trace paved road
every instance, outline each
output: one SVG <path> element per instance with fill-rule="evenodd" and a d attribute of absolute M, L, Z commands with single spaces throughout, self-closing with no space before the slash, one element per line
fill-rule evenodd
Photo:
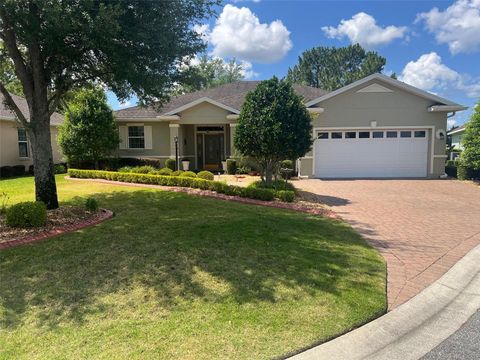
<path fill-rule="evenodd" d="M 425 356 L 421 360 L 476 360 L 480 359 L 480 310 L 469 319 L 469 321 L 456 332 Z"/>

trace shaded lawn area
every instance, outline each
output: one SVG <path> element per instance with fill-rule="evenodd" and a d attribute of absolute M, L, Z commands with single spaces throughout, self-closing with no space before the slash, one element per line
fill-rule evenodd
<path fill-rule="evenodd" d="M 62 175 L 57 177 L 61 202 L 78 203 L 91 194 L 105 207 L 115 211 L 115 218 L 94 227 L 27 246 L 0 251 L 0 359 L 33 359 L 69 358 L 82 359 L 152 359 L 161 358 L 206 359 L 218 358 L 257 359 L 281 356 L 334 336 L 383 313 L 386 308 L 385 283 L 385 264 L 376 251 L 371 248 L 347 225 L 341 222 L 289 211 L 191 196 L 185 194 L 65 180 Z M 0 181 L 0 191 L 6 191 L 11 197 L 10 204 L 33 198 L 33 178 Z"/>

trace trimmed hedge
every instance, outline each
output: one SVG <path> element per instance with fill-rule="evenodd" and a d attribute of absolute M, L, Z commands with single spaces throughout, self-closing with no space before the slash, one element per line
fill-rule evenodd
<path fill-rule="evenodd" d="M 175 159 L 172 159 L 170 158 L 165 160 L 165 167 L 166 167 L 172 170 L 173 171 L 177 170 L 176 169 L 176 163 Z"/>
<path fill-rule="evenodd" d="M 6 224 L 11 227 L 20 228 L 36 227 L 40 227 L 45 225 L 47 221 L 47 212 L 46 205 L 42 202 L 35 201 L 37 202 L 23 202 L 13 205 L 6 210 Z"/>
<path fill-rule="evenodd" d="M 228 195 L 240 196 L 240 197 L 256 199 L 264 201 L 270 201 L 274 199 L 275 195 L 275 191 L 271 189 L 251 188 L 229 185 L 223 182 L 206 180 L 204 179 L 179 176 L 168 176 L 145 174 L 125 173 L 105 171 L 69 169 L 67 174 L 74 178 L 93 178 L 124 182 L 151 184 L 165 186 L 176 186 L 194 188 L 205 190 L 209 190 Z"/>
<path fill-rule="evenodd" d="M 281 201 L 288 202 L 293 202 L 295 198 L 295 192 L 290 190 L 278 190 L 280 191 L 276 191 L 275 196 L 281 200 Z"/>
<path fill-rule="evenodd" d="M 185 171 L 179 174 L 180 177 L 184 177 L 197 178 L 197 175 L 192 171 Z"/>

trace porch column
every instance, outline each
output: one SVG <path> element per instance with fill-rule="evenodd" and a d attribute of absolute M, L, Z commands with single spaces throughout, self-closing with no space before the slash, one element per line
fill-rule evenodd
<path fill-rule="evenodd" d="M 179 131 L 180 125 L 176 123 L 169 123 L 170 137 L 170 157 L 174 159 L 175 159 L 175 137 L 178 137 L 179 144 L 179 148 L 181 140 L 179 136 Z M 179 155 L 180 153 L 180 148 L 179 149 Z"/>
<path fill-rule="evenodd" d="M 230 158 L 234 158 L 238 157 L 238 155 L 234 146 L 234 138 L 236 130 L 237 123 L 231 123 L 229 124 L 230 128 Z"/>

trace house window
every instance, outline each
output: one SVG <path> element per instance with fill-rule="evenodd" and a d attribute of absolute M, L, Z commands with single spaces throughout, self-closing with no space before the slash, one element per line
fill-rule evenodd
<path fill-rule="evenodd" d="M 342 139 L 342 132 L 332 132 L 331 134 L 331 138 L 334 139 Z"/>
<path fill-rule="evenodd" d="M 320 139 L 328 139 L 328 132 L 320 132 L 317 134 L 317 138 Z"/>
<path fill-rule="evenodd" d="M 370 138 L 370 132 L 366 131 L 360 131 L 359 134 L 359 138 Z"/>
<path fill-rule="evenodd" d="M 403 138 L 411 138 L 411 131 L 401 131 L 400 133 L 400 137 Z"/>
<path fill-rule="evenodd" d="M 348 139 L 352 139 L 356 138 L 356 132 L 345 132 L 345 138 Z"/>
<path fill-rule="evenodd" d="M 383 138 L 384 136 L 384 132 L 382 131 L 376 131 L 372 132 L 372 137 L 375 138 Z"/>
<path fill-rule="evenodd" d="M 397 138 L 398 136 L 398 135 L 397 131 L 387 131 L 387 138 Z"/>
<path fill-rule="evenodd" d="M 19 156 L 21 158 L 27 158 L 29 157 L 29 153 L 28 142 L 26 131 L 24 128 L 18 128 L 17 133 L 18 131 L 18 136 Z"/>
<path fill-rule="evenodd" d="M 128 129 L 128 147 L 131 149 L 144 149 L 145 147 L 144 127 L 142 126 L 129 126 Z"/>
<path fill-rule="evenodd" d="M 425 138 L 426 136 L 426 131 L 415 131 L 414 134 L 415 138 Z"/>

